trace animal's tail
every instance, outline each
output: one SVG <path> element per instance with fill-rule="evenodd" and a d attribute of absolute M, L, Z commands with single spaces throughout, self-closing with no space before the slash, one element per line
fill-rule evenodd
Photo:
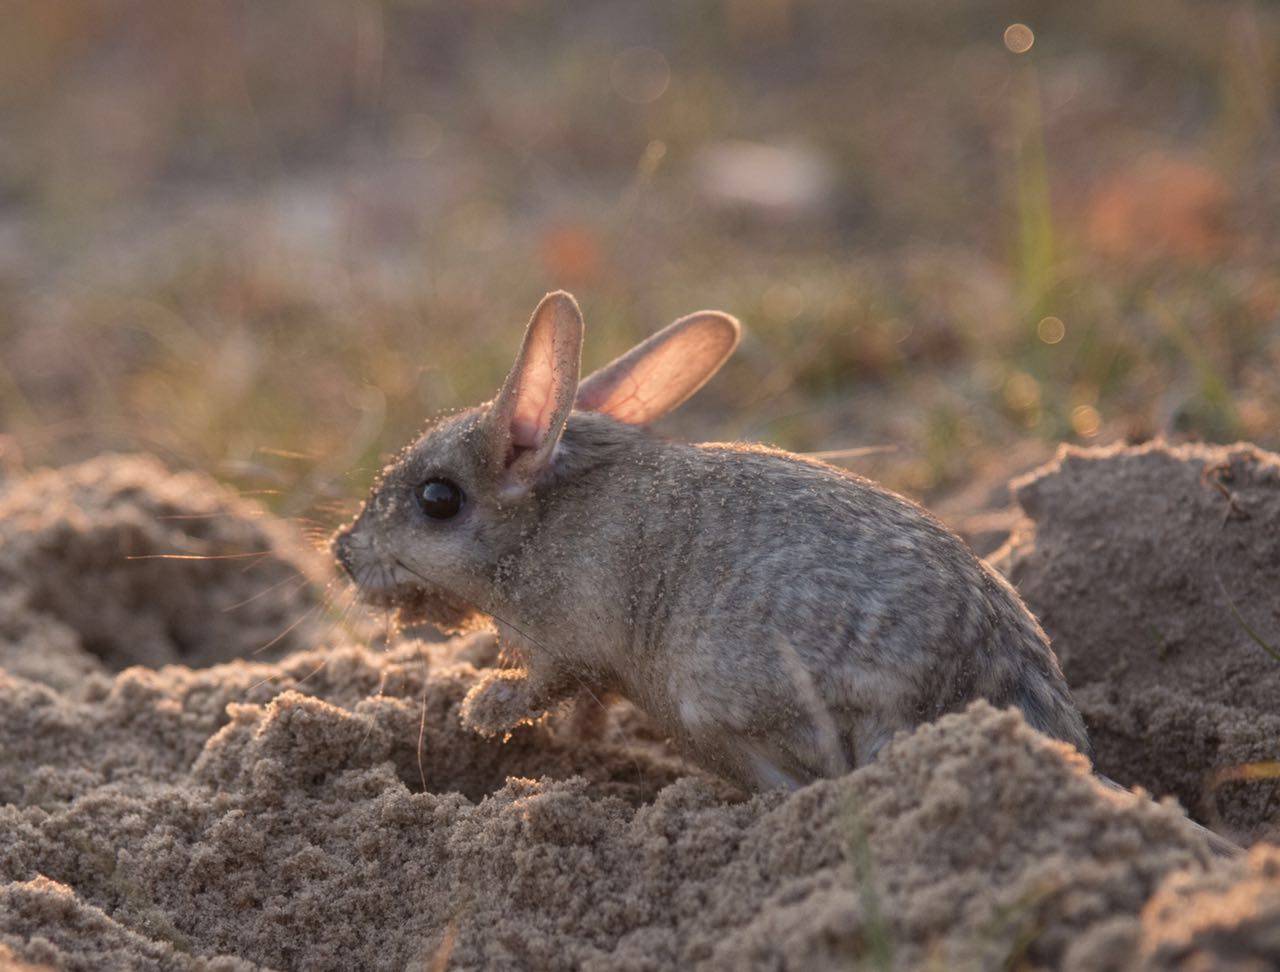
<path fill-rule="evenodd" d="M 1068 743 L 1092 759 L 1092 749 L 1084 722 L 1073 700 L 1047 635 L 1007 579 L 984 562 L 980 562 L 984 571 L 985 591 L 992 614 L 997 620 L 992 634 L 995 642 L 993 656 L 1005 664 L 996 671 L 992 697 L 1020 708 L 1029 725 L 1045 734 Z"/>
<path fill-rule="evenodd" d="M 1199 834 L 1205 838 L 1210 848 L 1216 855 L 1229 858 L 1237 857 L 1245 853 L 1243 848 L 1227 838 L 1207 828 L 1188 817 L 1184 817 L 1186 827 L 1191 831 Z M 1105 786 L 1116 791 L 1127 793 L 1133 792 L 1103 775 L 1095 773 L 1095 778 Z"/>
<path fill-rule="evenodd" d="M 1034 679 L 1023 678 L 1012 701 L 1022 712 L 1029 725 L 1047 735 L 1069 743 L 1089 758 L 1093 758 L 1092 746 L 1083 720 L 1071 697 L 1060 672 L 1055 671 Z M 1049 664 L 1053 665 L 1053 658 L 1048 656 Z"/>

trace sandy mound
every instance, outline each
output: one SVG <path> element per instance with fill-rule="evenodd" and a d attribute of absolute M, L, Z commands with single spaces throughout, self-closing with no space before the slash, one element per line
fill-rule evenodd
<path fill-rule="evenodd" d="M 1248 859 L 1205 873 L 1184 872 L 1169 878 L 1144 909 L 1144 933 L 1140 952 L 1145 963 L 1154 967 L 1201 969 L 1272 969 L 1280 967 L 1280 848 L 1265 844 L 1255 847 Z"/>
<path fill-rule="evenodd" d="M 503 739 L 461 729 L 461 702 L 496 659 L 490 636 L 432 645 L 406 641 L 382 653 L 335 641 L 276 660 L 102 672 L 102 627 L 81 621 L 90 600 L 131 626 L 111 635 L 117 658 L 130 657 L 134 638 L 172 650 L 198 643 L 216 655 L 213 636 L 165 640 L 157 633 L 207 621 L 230 646 L 256 645 L 263 618 L 223 611 L 226 562 L 194 562 L 211 574 L 122 576 L 166 561 L 117 561 L 84 538 L 106 522 L 120 542 L 146 536 L 145 548 L 273 540 L 222 497 L 217 538 L 154 522 L 162 495 L 217 495 L 204 480 L 148 473 L 146 486 L 123 487 L 138 460 L 107 460 L 15 484 L 0 499 L 4 563 L 21 565 L 27 579 L 6 608 L 0 679 L 0 960 L 69 969 L 512 968 L 941 968 L 960 967 L 1168 968 L 1274 958 L 1280 858 L 1261 848 L 1247 861 L 1215 860 L 1174 808 L 1100 787 L 1079 755 L 1031 731 L 1018 715 L 980 704 L 896 740 L 875 765 L 797 792 L 744 799 L 726 785 L 689 771 L 628 706 L 573 705 Z M 45 575 L 83 589 L 81 597 L 40 598 Z M 54 527 L 58 513 L 34 509 L 35 484 L 67 511 L 68 527 Z M 1022 558 L 1037 557 L 1031 537 L 1022 536 Z"/>
<path fill-rule="evenodd" d="M 1273 655 L 1257 639 L 1280 652 L 1280 457 L 1245 446 L 1170 448 L 1152 444 L 1141 448 L 1062 451 L 1056 462 L 1013 484 L 1016 498 L 1031 519 L 1016 530 L 1009 549 L 997 557 L 1047 629 L 1093 738 L 1098 769 L 1127 785 L 1140 785 L 1157 795 L 1171 794 L 1206 824 L 1221 820 L 1237 838 L 1280 834 L 1280 782 L 1261 780 L 1212 783 L 1213 777 L 1240 765 L 1280 759 L 1280 654 Z"/>
<path fill-rule="evenodd" d="M 103 457 L 60 472 L 44 471 L 0 488 L 0 666 L 64 687 L 79 683 L 86 674 L 141 664 L 153 667 L 174 662 L 196 667 L 247 655 L 270 642 L 293 621 L 310 616 L 318 601 L 307 575 L 315 570 L 303 547 L 257 509 L 201 475 L 171 475 L 150 457 Z M 275 658 L 310 642 L 311 631 L 303 623 L 266 650 L 266 657 Z"/>

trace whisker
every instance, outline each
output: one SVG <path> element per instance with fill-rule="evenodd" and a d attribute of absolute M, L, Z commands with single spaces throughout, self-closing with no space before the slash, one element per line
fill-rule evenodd
<path fill-rule="evenodd" d="M 246 511 L 232 511 L 228 510 L 215 512 L 195 514 L 181 514 L 159 515 L 153 518 L 158 521 L 208 520 L 223 517 L 231 517 L 242 518 L 246 515 Z M 262 510 L 253 510 L 247 512 L 249 517 L 258 517 L 262 515 Z"/>
<path fill-rule="evenodd" d="M 331 513 L 341 516 L 348 516 L 354 509 L 356 504 L 349 501 L 330 501 L 322 503 L 316 503 L 310 508 L 319 513 Z"/>
<path fill-rule="evenodd" d="M 253 552 L 233 554 L 215 555 L 173 554 L 129 555 L 124 559 L 129 560 L 145 560 L 156 559 L 179 560 L 236 560 L 256 557 L 261 558 L 271 554 L 275 551 L 267 550 Z"/>
<path fill-rule="evenodd" d="M 325 595 L 315 609 L 318 612 L 324 612 L 329 619 L 314 640 L 318 646 L 329 642 L 334 632 L 344 625 L 350 610 L 350 603 L 345 608 L 334 603 L 331 583 L 326 588 Z"/>
<path fill-rule="evenodd" d="M 328 640 L 335 630 L 340 629 L 351 635 L 349 624 L 354 613 L 360 612 L 367 617 L 368 607 L 358 598 L 358 593 L 351 585 L 347 584 L 337 587 L 340 582 L 340 578 L 334 578 L 326 588 L 326 603 L 330 609 L 338 611 L 325 631 L 322 640 Z M 345 604 L 338 604 L 335 599 L 340 597 Z M 336 598 L 334 593 L 335 586 L 337 589 Z"/>
<path fill-rule="evenodd" d="M 295 687 L 301 685 L 317 674 L 328 664 L 329 658 L 326 657 L 318 666 L 302 678 L 295 681 Z"/>
<path fill-rule="evenodd" d="M 419 655 L 422 667 L 422 688 L 420 714 L 420 722 L 416 753 L 422 791 L 427 793 L 427 786 L 424 757 L 427 709 L 429 668 L 425 648 L 420 642 L 419 647 Z"/>
<path fill-rule="evenodd" d="M 305 621 L 313 614 L 318 611 L 318 607 L 313 607 L 306 612 L 270 641 L 249 653 L 252 655 L 257 655 L 278 643 Z"/>
<path fill-rule="evenodd" d="M 276 552 L 272 551 L 267 551 L 259 555 L 258 559 L 253 560 L 242 569 L 242 573 L 247 573 L 269 559 Z"/>
<path fill-rule="evenodd" d="M 371 715 L 369 723 L 369 727 L 356 748 L 357 751 L 363 748 L 367 742 L 376 726 L 376 721 Z M 367 697 L 375 699 L 383 696 L 385 686 L 387 678 L 387 674 L 385 668 L 381 672 L 378 687 L 374 695 Z"/>
<path fill-rule="evenodd" d="M 836 450 L 799 453 L 803 456 L 823 461 L 832 462 L 843 459 L 857 458 L 865 456 L 899 452 L 899 446 L 895 444 L 885 444 Z"/>
<path fill-rule="evenodd" d="M 272 673 L 253 683 L 245 690 L 243 697 L 246 697 L 257 688 L 270 682 L 282 674 L 277 671 L 273 671 Z"/>
<path fill-rule="evenodd" d="M 263 597 L 292 581 L 297 584 L 297 590 L 306 585 L 308 578 L 299 572 L 278 582 L 253 595 L 222 609 L 223 613 L 231 612 Z"/>

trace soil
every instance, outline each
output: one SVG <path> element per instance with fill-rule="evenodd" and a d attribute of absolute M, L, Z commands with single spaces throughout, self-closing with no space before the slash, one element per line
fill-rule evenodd
<path fill-rule="evenodd" d="M 0 966 L 61 969 L 742 968 L 1266 968 L 1280 960 L 1280 863 L 1265 779 L 1222 786 L 1204 820 L 1256 844 L 1245 858 L 1216 857 L 1173 802 L 1104 787 L 1081 756 L 983 703 L 897 738 L 872 766 L 794 792 L 748 796 L 691 768 L 623 701 L 581 699 L 509 734 L 486 737 L 462 727 L 462 701 L 499 663 L 493 636 L 480 634 L 436 644 L 404 639 L 378 651 L 350 624 L 302 623 L 274 646 L 275 659 L 251 652 L 324 603 L 312 584 L 269 586 L 312 569 L 285 529 L 203 477 L 169 474 L 150 459 L 106 458 L 0 486 Z M 1276 759 L 1276 662 L 1243 631 L 1237 612 L 1262 639 L 1274 638 L 1280 556 L 1280 458 L 1247 449 L 1152 448 L 1068 453 L 1014 487 L 1027 518 L 1000 556 L 1054 635 L 1108 775 L 1198 805 L 1192 785 L 1243 760 Z M 187 551 L 212 554 L 268 551 L 248 573 L 242 560 L 124 560 L 132 556 Z M 1153 650 L 1143 618 L 1161 633 Z"/>
<path fill-rule="evenodd" d="M 995 562 L 1004 568 L 1047 630 L 1090 730 L 1098 770 L 1126 785 L 1175 796 L 1196 818 L 1242 841 L 1280 838 L 1280 780 L 1230 778 L 1255 763 L 1264 774 L 1280 757 L 1280 457 L 1247 446 L 1151 446 L 1094 450 L 1064 449 L 1053 463 L 1013 483 L 1015 498 L 1027 515 Z"/>
<path fill-rule="evenodd" d="M 30 667 L 54 643 L 76 677 L 139 665 L 183 664 L 198 667 L 249 655 L 274 659 L 313 642 L 318 603 L 315 554 L 257 507 L 198 474 L 170 475 L 156 459 L 139 456 L 106 456 L 60 471 L 44 471 L 0 486 L 0 594 L 6 626 L 0 628 L 0 667 L 41 677 Z M 40 630 L 28 632 L 11 626 L 26 621 Z M 282 629 L 299 618 L 303 623 L 281 635 Z M 43 678 L 63 677 L 51 667 Z"/>

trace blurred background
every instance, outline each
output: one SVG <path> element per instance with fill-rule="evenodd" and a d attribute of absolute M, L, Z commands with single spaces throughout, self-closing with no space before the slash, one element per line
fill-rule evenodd
<path fill-rule="evenodd" d="M 1280 6 L 1244 0 L 1001 3 L 978 0 L 688 0 L 669 4 L 532 0 L 288 0 L 173 4 L 170 0 L 10 0 L 0 43 L 0 462 L 9 472 L 111 450 L 151 450 L 174 466 L 202 468 L 290 514 L 360 495 L 384 457 L 432 415 L 489 397 L 504 377 L 533 304 L 551 287 L 572 289 L 588 318 L 588 370 L 689 310 L 718 306 L 741 317 L 749 332 L 737 357 L 662 431 L 702 439 L 749 438 L 811 452 L 878 447 L 839 461 L 944 508 L 970 511 L 996 504 L 1003 479 L 1049 456 L 1060 440 L 1096 443 L 1164 436 L 1280 445 Z"/>

